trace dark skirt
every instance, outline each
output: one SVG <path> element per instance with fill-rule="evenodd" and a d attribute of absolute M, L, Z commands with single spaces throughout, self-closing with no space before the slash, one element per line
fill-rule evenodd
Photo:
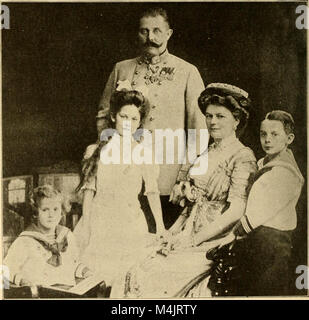
<path fill-rule="evenodd" d="M 289 285 L 290 281 L 289 262 L 292 248 L 291 239 L 291 231 L 282 231 L 267 227 L 261 226 L 256 229 L 244 239 L 234 242 L 232 246 L 228 245 L 216 252 L 212 252 L 213 258 L 216 266 L 213 270 L 209 283 L 209 287 L 212 291 L 214 295 L 253 296 L 281 296 L 289 294 Z"/>

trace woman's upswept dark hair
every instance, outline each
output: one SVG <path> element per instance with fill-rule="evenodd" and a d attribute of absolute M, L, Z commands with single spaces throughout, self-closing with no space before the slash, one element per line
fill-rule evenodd
<path fill-rule="evenodd" d="M 239 121 L 236 132 L 237 137 L 241 136 L 246 128 L 249 116 L 249 109 L 251 105 L 251 99 L 247 98 L 240 94 L 236 93 L 226 92 L 225 90 L 218 88 L 206 88 L 200 95 L 198 99 L 198 104 L 201 111 L 205 116 L 207 107 L 212 104 L 215 105 L 219 105 L 224 107 L 231 111 L 235 119 Z"/>
<path fill-rule="evenodd" d="M 149 104 L 148 99 L 145 98 L 141 92 L 134 90 L 122 90 L 120 91 L 115 91 L 111 97 L 110 104 L 110 116 L 108 121 L 109 123 L 106 129 L 114 129 L 114 124 L 111 120 L 111 116 L 115 118 L 117 114 L 123 106 L 128 105 L 135 105 L 140 113 L 140 129 L 144 123 L 145 119 L 149 112 Z M 87 159 L 83 159 L 82 164 L 81 177 L 80 182 L 76 190 L 77 192 L 81 190 L 82 186 L 89 182 L 91 178 L 95 176 L 97 172 L 97 168 L 100 155 L 102 148 L 109 142 L 112 137 L 110 134 L 108 137 L 104 136 L 104 129 L 100 141 L 97 147 L 91 156 Z"/>
<path fill-rule="evenodd" d="M 291 114 L 285 111 L 281 110 L 274 110 L 272 111 L 267 113 L 265 117 L 265 119 L 272 120 L 276 120 L 281 122 L 282 123 L 286 134 L 294 133 L 294 129 L 295 125 L 294 120 Z"/>
<path fill-rule="evenodd" d="M 146 117 L 148 115 L 149 109 L 149 103 L 147 99 L 145 98 L 141 92 L 135 90 L 129 91 L 124 90 L 120 91 L 116 91 L 111 97 L 110 104 L 110 115 L 114 117 L 115 117 L 118 112 L 120 111 L 123 106 L 128 105 L 135 105 L 137 108 L 140 114 L 141 120 L 141 125 L 143 125 Z"/>

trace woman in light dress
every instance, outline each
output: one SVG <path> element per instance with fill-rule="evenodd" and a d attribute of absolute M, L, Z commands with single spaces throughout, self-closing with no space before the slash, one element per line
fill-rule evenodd
<path fill-rule="evenodd" d="M 245 209 L 251 178 L 256 171 L 256 159 L 251 149 L 243 145 L 238 139 L 246 125 L 249 114 L 247 108 L 250 101 L 246 92 L 234 86 L 218 83 L 208 85 L 204 92 L 199 96 L 199 106 L 205 117 L 208 130 L 214 141 L 203 154 L 198 157 L 185 176 L 185 180 L 175 186 L 171 198 L 186 201 L 185 210 L 169 231 L 170 235 L 169 241 L 163 244 L 160 250 L 132 266 L 127 273 L 124 286 L 115 287 L 113 291 L 123 297 L 142 298 L 199 297 L 211 296 L 211 292 L 207 287 L 211 262 L 204 257 L 206 252 L 220 243 L 220 238 L 233 227 L 243 214 Z M 208 156 L 208 169 L 206 173 L 197 175 L 193 170 L 203 158 Z"/>
<path fill-rule="evenodd" d="M 122 88 L 121 92 L 117 90 L 111 98 L 111 125 L 113 129 L 106 129 L 101 135 L 101 142 L 97 145 L 91 145 L 85 152 L 83 163 L 83 175 L 79 189 L 83 191 L 83 215 L 76 227 L 74 233 L 78 241 L 81 252 L 81 261 L 87 261 L 87 265 L 96 272 L 102 274 L 103 278 L 108 286 L 112 285 L 115 277 L 121 277 L 122 271 L 127 269 L 131 265 L 148 250 L 147 245 L 155 238 L 148 232 L 148 228 L 144 214 L 140 207 L 138 196 L 142 188 L 142 183 L 145 182 L 145 191 L 156 222 L 157 234 L 163 233 L 164 229 L 157 180 L 159 173 L 159 167 L 152 164 L 136 164 L 132 159 L 131 163 L 126 163 L 126 159 L 132 154 L 132 150 L 138 146 L 138 142 L 133 139 L 135 133 L 142 124 L 149 109 L 147 100 L 141 92 Z M 131 148 L 127 146 L 131 143 Z"/>

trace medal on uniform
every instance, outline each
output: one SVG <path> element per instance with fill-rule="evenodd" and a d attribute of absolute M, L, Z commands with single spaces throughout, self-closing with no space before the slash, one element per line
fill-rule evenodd
<path fill-rule="evenodd" d="M 167 80 L 172 81 L 174 78 L 175 72 L 175 68 L 169 67 L 162 67 L 161 70 L 159 66 L 153 66 L 149 64 L 148 65 L 146 74 L 144 78 L 146 80 L 145 83 L 147 85 L 154 83 L 156 83 L 160 86 L 164 80 Z"/>

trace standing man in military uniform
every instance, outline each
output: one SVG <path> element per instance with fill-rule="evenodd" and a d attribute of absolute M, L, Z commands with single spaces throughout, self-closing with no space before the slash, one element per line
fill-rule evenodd
<path fill-rule="evenodd" d="M 204 117 L 199 109 L 197 100 L 200 94 L 204 89 L 204 85 L 198 70 L 195 66 L 169 53 L 167 48 L 167 44 L 173 32 L 169 23 L 166 11 L 160 8 L 155 8 L 146 11 L 141 15 L 138 36 L 141 47 L 141 56 L 116 63 L 107 83 L 100 103 L 100 107 L 107 118 L 109 114 L 110 97 L 117 87 L 117 82 L 129 80 L 133 90 L 141 86 L 147 86 L 149 90 L 148 98 L 151 105 L 151 109 L 143 127 L 154 134 L 155 129 L 170 129 L 174 131 L 178 129 L 196 129 L 198 135 L 200 129 L 206 128 Z M 160 163 L 159 189 L 161 197 L 161 201 L 166 228 L 174 221 L 180 208 L 169 203 L 169 196 L 178 178 L 180 178 L 182 165 L 178 163 L 177 148 L 174 149 L 174 164 Z M 187 139 L 188 134 L 183 138 Z"/>

